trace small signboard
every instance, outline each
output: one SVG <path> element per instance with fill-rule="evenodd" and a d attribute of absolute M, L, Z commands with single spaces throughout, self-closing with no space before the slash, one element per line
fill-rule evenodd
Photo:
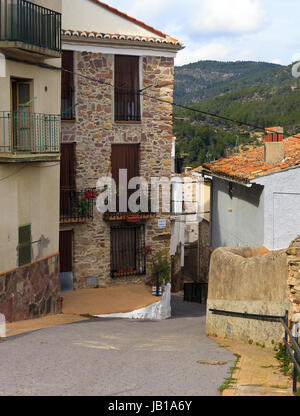
<path fill-rule="evenodd" d="M 158 220 L 158 229 L 165 229 L 167 225 L 167 221 L 164 219 L 160 219 L 162 220 Z"/>

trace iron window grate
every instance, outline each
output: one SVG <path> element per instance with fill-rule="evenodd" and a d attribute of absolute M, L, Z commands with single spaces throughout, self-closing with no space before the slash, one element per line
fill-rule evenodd
<path fill-rule="evenodd" d="M 145 236 L 145 224 L 140 225 L 123 225 L 111 227 L 111 278 L 117 278 L 126 277 L 146 274 Z"/>

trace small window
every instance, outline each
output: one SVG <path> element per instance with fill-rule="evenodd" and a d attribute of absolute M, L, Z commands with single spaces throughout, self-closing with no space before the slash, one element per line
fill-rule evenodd
<path fill-rule="evenodd" d="M 25 226 L 19 227 L 19 237 L 18 254 L 19 258 L 18 260 L 19 266 L 24 266 L 22 265 L 30 264 L 32 260 L 32 244 L 31 229 L 31 225 L 27 225 Z"/>
<path fill-rule="evenodd" d="M 145 236 L 145 225 L 125 225 L 127 226 L 113 227 L 111 229 L 111 277 L 116 278 L 140 275 L 146 274 Z"/>
<path fill-rule="evenodd" d="M 74 72 L 74 67 L 73 63 L 74 55 L 72 51 L 63 51 L 62 56 L 62 82 L 61 95 L 62 93 L 61 108 L 62 113 L 61 116 L 62 120 L 75 120 L 75 101 L 74 96 L 75 98 L 74 90 L 75 92 L 74 83 L 74 77 L 73 70 Z"/>
<path fill-rule="evenodd" d="M 140 86 L 139 63 L 139 57 L 133 56 L 121 56 L 117 55 L 115 58 L 115 121 L 124 122 L 137 122 L 141 120 L 140 111 Z"/>

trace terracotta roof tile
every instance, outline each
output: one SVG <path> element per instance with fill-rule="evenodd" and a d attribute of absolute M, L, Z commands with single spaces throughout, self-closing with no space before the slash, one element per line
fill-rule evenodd
<path fill-rule="evenodd" d="M 204 170 L 216 174 L 245 182 L 248 182 L 252 179 L 285 169 L 300 165 L 300 134 L 295 137 L 291 137 L 284 140 L 285 159 L 279 163 L 265 165 L 264 158 L 264 146 L 260 146 L 255 149 L 239 153 L 227 158 L 223 158 L 212 162 L 206 163 L 203 166 Z"/>

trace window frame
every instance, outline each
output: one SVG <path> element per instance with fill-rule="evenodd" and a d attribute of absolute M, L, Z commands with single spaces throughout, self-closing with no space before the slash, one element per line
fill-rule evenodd
<path fill-rule="evenodd" d="M 18 229 L 18 266 L 21 267 L 32 263 L 32 233 L 31 224 L 25 224 L 27 225 L 19 226 Z M 30 235 L 29 240 L 25 241 L 27 242 L 22 242 L 21 239 L 21 232 L 26 230 L 27 228 Z M 28 253 L 25 254 L 20 251 L 23 249 L 28 249 Z M 24 261 L 22 256 L 24 256 L 25 260 Z"/>
<path fill-rule="evenodd" d="M 114 57 L 114 91 L 113 95 L 114 99 L 113 112 L 113 119 L 114 123 L 119 124 L 142 124 L 142 101 L 140 93 L 137 97 L 137 110 L 136 114 L 133 118 L 137 118 L 135 119 L 127 120 L 117 119 L 122 117 L 118 117 L 117 105 L 118 101 L 118 94 L 116 82 L 117 82 L 116 76 L 117 72 L 117 61 L 118 59 L 122 60 L 131 59 L 131 58 L 137 60 L 137 70 L 138 82 L 137 80 L 138 87 L 137 91 L 141 92 L 142 78 L 142 72 L 141 70 L 142 66 L 141 62 L 141 57 L 136 55 L 120 55 L 116 54 Z"/>
<path fill-rule="evenodd" d="M 111 278 L 114 279 L 133 276 L 143 276 L 147 274 L 147 269 L 146 254 L 145 250 L 146 246 L 146 229 L 145 224 L 122 224 L 115 226 L 111 226 L 110 233 L 110 264 Z M 127 259 L 124 252 L 121 248 L 122 245 L 121 240 L 120 233 L 123 233 L 123 237 L 126 244 L 126 250 L 129 254 Z M 130 240 L 132 230 L 135 230 L 134 243 L 133 241 L 134 251 L 130 251 Z M 130 262 L 133 260 L 133 255 L 134 257 L 135 268 Z M 129 231 L 126 236 L 127 229 Z M 127 266 L 131 264 L 131 268 Z"/>

